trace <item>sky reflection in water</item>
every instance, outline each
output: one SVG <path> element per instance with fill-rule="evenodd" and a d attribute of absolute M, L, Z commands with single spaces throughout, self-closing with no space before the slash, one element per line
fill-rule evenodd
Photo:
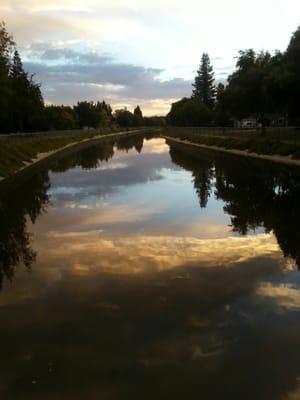
<path fill-rule="evenodd" d="M 4 345 L 0 365 L 0 398 L 65 399 L 175 398 L 234 399 L 297 399 L 300 395 L 300 298 L 297 262 L 299 258 L 299 204 L 300 181 L 298 173 L 289 169 L 204 153 L 195 158 L 165 144 L 163 139 L 146 140 L 135 137 L 92 147 L 66 157 L 31 177 L 19 187 L 1 195 L 0 262 L 3 287 L 0 296 L 0 336 Z"/>

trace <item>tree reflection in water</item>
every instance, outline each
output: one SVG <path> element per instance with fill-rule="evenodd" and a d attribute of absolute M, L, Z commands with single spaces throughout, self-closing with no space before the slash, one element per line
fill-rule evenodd
<path fill-rule="evenodd" d="M 36 258 L 36 254 L 31 245 L 31 235 L 27 230 L 27 217 L 34 223 L 39 215 L 44 211 L 49 201 L 49 198 L 47 193 L 50 186 L 48 172 L 44 171 L 36 174 L 29 179 L 15 190 L 11 190 L 0 194 L 0 287 L 2 287 L 3 279 L 6 278 L 11 281 L 14 275 L 15 267 L 22 264 L 29 269 Z"/>
<path fill-rule="evenodd" d="M 80 151 L 75 152 L 59 160 L 55 164 L 51 166 L 51 170 L 55 172 L 64 172 L 72 168 L 79 167 L 83 169 L 93 169 L 98 167 L 100 162 L 109 161 L 113 157 L 114 153 L 114 141 L 109 141 L 102 144 L 96 145 L 94 144 Z"/>
<path fill-rule="evenodd" d="M 51 186 L 47 169 L 42 172 L 38 172 L 16 188 L 10 188 L 3 193 L 0 193 L 0 290 L 5 277 L 10 281 L 13 279 L 16 266 L 23 264 L 29 270 L 36 259 L 37 254 L 32 248 L 31 234 L 27 230 L 27 217 L 34 224 L 37 218 L 46 208 L 49 202 L 48 190 Z M 51 170 L 55 172 L 64 172 L 72 168 L 79 167 L 83 169 L 90 169 L 97 168 L 100 162 L 108 161 L 114 156 L 114 146 L 125 151 L 135 148 L 137 152 L 141 152 L 143 145 L 144 138 L 139 135 L 125 137 L 118 141 L 112 140 L 96 145 L 94 144 L 80 151 L 77 151 L 51 164 Z"/>
<path fill-rule="evenodd" d="M 116 146 L 118 150 L 122 150 L 127 152 L 132 149 L 135 148 L 138 153 L 141 153 L 143 147 L 144 137 L 140 135 L 135 135 L 137 136 L 125 136 L 118 139 L 116 143 Z"/>
<path fill-rule="evenodd" d="M 181 147 L 170 145 L 170 154 L 173 162 L 187 170 L 191 171 L 194 178 L 194 186 L 200 201 L 201 207 L 205 207 L 208 199 L 213 192 L 217 200 L 225 201 L 224 211 L 230 215 L 233 231 L 243 235 L 262 226 L 267 233 L 273 231 L 285 257 L 292 257 L 300 268 L 300 235 L 299 231 L 300 221 L 300 170 L 282 165 L 268 164 L 240 157 L 236 159 L 230 156 L 199 151 L 197 155 L 188 153 Z"/>

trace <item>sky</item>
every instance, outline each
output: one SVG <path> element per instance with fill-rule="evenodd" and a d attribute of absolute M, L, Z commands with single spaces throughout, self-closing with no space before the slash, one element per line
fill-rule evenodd
<path fill-rule="evenodd" d="M 193 0 L 52 0 L 0 0 L 0 20 L 5 20 L 8 31 L 12 33 L 20 51 L 27 71 L 35 74 L 35 79 L 42 84 L 42 91 L 47 104 L 74 104 L 79 100 L 106 100 L 116 109 L 126 107 L 131 111 L 138 103 L 146 115 L 165 115 L 174 101 L 191 94 L 193 80 L 203 52 L 208 52 L 214 68 L 216 81 L 224 81 L 234 67 L 239 49 L 253 48 L 257 50 L 285 50 L 292 34 L 300 23 L 300 0 L 294 0 Z"/>

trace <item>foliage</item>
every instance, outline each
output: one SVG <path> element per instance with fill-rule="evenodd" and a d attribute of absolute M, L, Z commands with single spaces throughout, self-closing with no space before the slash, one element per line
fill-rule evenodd
<path fill-rule="evenodd" d="M 267 52 L 261 52 L 257 54 L 251 49 L 243 51 L 240 51 L 236 66 L 236 70 L 228 79 L 229 82 L 227 90 L 227 96 L 229 108 L 236 117 L 243 118 L 253 114 L 258 115 L 262 124 L 265 120 L 265 114 L 268 110 L 268 93 L 266 85 L 266 78 L 269 72 L 269 68 L 271 63 L 271 55 Z"/>
<path fill-rule="evenodd" d="M 11 107 L 11 128 L 13 132 L 27 132 L 34 131 L 37 126 L 41 126 L 41 120 L 44 104 L 39 85 L 33 81 L 33 77 L 28 75 L 24 70 L 21 59 L 17 50 L 15 49 L 10 73 L 12 92 Z"/>
<path fill-rule="evenodd" d="M 300 26 L 292 37 L 286 51 L 283 53 L 276 51 L 274 55 L 263 51 L 257 53 L 252 49 L 241 51 L 240 50 L 236 65 L 236 70 L 228 77 L 228 85 L 225 89 L 225 94 L 221 99 L 222 105 L 231 115 L 234 118 L 241 118 L 248 117 L 252 114 L 265 126 L 268 122 L 266 116 L 267 113 L 276 113 L 292 124 L 300 125 L 300 55 Z M 218 109 L 219 102 L 218 100 L 216 109 Z"/>
<path fill-rule="evenodd" d="M 194 87 L 193 92 L 193 97 L 195 97 L 205 104 L 209 109 L 213 109 L 215 102 L 216 90 L 214 84 L 214 77 L 213 68 L 210 62 L 209 54 L 203 53 L 200 66 L 197 72 L 193 86 Z"/>
<path fill-rule="evenodd" d="M 129 111 L 125 108 L 125 109 L 116 110 L 114 116 L 114 118 L 117 124 L 122 127 L 127 128 L 134 126 L 135 126 L 136 122 L 136 120 L 134 114 Z"/>
<path fill-rule="evenodd" d="M 82 102 L 78 102 L 76 106 L 74 106 L 74 111 L 78 119 L 79 125 L 81 128 L 86 127 L 90 127 L 95 128 L 108 126 L 112 112 L 110 105 L 106 104 L 105 101 L 101 102 L 95 102 L 97 103 L 84 101 Z"/>
<path fill-rule="evenodd" d="M 227 95 L 227 91 L 226 93 L 225 86 L 221 83 L 220 82 L 217 88 L 216 103 L 216 104 L 214 112 L 215 120 L 218 126 L 229 126 L 230 124 L 230 114 L 228 109 L 226 105 Z"/>
<path fill-rule="evenodd" d="M 33 76 L 30 76 L 24 71 L 21 59 L 13 41 L 11 36 L 7 32 L 4 23 L 0 23 L 0 28 L 0 132 L 16 132 L 20 131 L 25 132 L 32 131 L 41 128 L 43 119 L 43 112 L 44 104 L 39 85 L 33 80 Z"/>
<path fill-rule="evenodd" d="M 293 121 L 300 125 L 300 76 L 299 72 L 300 70 L 300 25 L 297 30 L 293 35 L 291 39 L 286 52 L 283 59 L 283 63 L 284 67 L 288 72 L 288 77 L 286 77 L 288 89 L 288 109 L 290 117 Z"/>
<path fill-rule="evenodd" d="M 209 123 L 212 118 L 212 112 L 201 100 L 196 97 L 190 98 L 184 98 L 172 104 L 171 110 L 167 116 L 167 120 L 169 124 L 173 125 L 184 126 L 197 126 Z"/>
<path fill-rule="evenodd" d="M 62 130 L 73 129 L 78 126 L 78 120 L 77 116 L 75 112 L 71 107 L 65 106 L 59 106 L 51 105 L 45 107 L 45 118 L 46 128 L 50 130 Z"/>
<path fill-rule="evenodd" d="M 134 114 L 135 124 L 136 126 L 140 126 L 143 125 L 143 115 L 141 110 L 139 106 L 137 106 L 134 110 L 133 116 Z"/>
<path fill-rule="evenodd" d="M 11 99 L 12 94 L 11 81 L 9 76 L 11 56 L 15 45 L 11 37 L 6 30 L 4 23 L 0 23 L 0 132 L 8 129 L 10 122 L 10 108 L 9 106 Z"/>
<path fill-rule="evenodd" d="M 144 117 L 143 119 L 143 122 L 144 126 L 151 126 L 164 127 L 166 124 L 166 118 L 161 116 L 152 116 L 148 117 Z"/>

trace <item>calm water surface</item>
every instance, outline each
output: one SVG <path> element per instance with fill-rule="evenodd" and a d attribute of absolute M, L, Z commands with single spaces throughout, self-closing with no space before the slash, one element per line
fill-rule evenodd
<path fill-rule="evenodd" d="M 7 399 L 230 399 L 294 400 L 300 398 L 300 276 L 298 270 L 300 263 L 300 173 L 285 167 L 202 152 L 195 157 L 166 144 L 164 139 L 132 137 L 118 141 L 97 145 L 67 156 L 0 194 L 0 339 L 2 344 L 0 362 L 0 399 Z"/>

